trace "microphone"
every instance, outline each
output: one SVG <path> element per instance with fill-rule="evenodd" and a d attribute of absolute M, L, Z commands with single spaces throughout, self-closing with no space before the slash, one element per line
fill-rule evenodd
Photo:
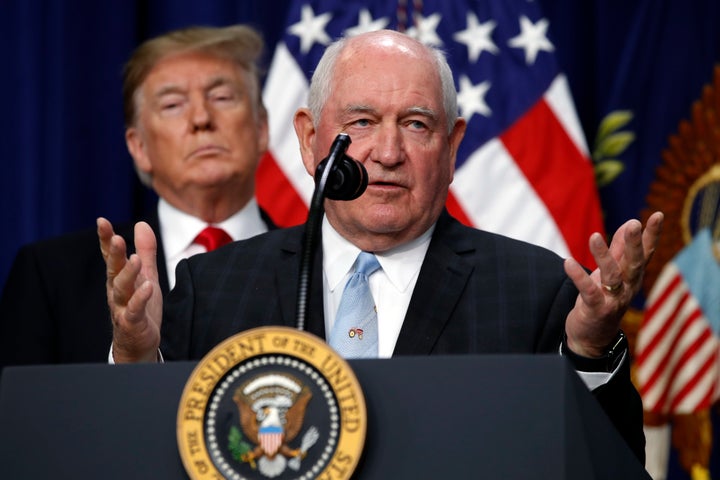
<path fill-rule="evenodd" d="M 340 132 L 332 143 L 328 155 L 318 166 L 315 173 L 315 189 L 311 200 L 303 238 L 298 285 L 298 292 L 296 318 L 296 325 L 298 330 L 304 330 L 305 321 L 309 314 L 309 295 L 312 277 L 311 272 L 321 226 L 321 222 L 324 211 L 324 201 L 326 197 L 335 200 L 352 200 L 357 198 L 366 190 L 368 183 L 367 171 L 363 165 L 345 154 L 346 150 L 351 142 L 349 135 Z"/>
<path fill-rule="evenodd" d="M 334 200 L 352 200 L 357 198 L 366 190 L 368 183 L 368 174 L 363 164 L 344 154 L 352 140 L 347 134 L 342 133 L 337 136 L 330 149 L 329 155 L 318 166 L 314 175 L 316 184 L 320 182 L 327 165 L 331 165 L 330 172 L 326 180 L 324 193 L 325 197 Z"/>

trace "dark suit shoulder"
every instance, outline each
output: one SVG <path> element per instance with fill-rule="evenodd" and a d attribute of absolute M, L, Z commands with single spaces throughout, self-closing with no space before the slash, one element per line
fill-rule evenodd
<path fill-rule="evenodd" d="M 96 250 L 88 251 L 87 247 L 92 244 L 99 254 L 99 242 L 96 228 L 87 228 L 43 239 L 20 246 L 18 253 L 26 254 L 28 252 L 41 255 L 62 251 L 73 251 L 84 252 L 85 254 L 94 253 Z M 117 225 L 113 225 L 115 232 L 123 237 L 127 240 L 132 240 L 134 223 L 124 223 Z"/>
<path fill-rule="evenodd" d="M 100 249 L 97 234 L 94 229 L 86 229 L 26 244 L 20 248 L 14 260 L 0 298 L 0 366 L 17 364 L 97 362 L 106 361 L 111 334 L 111 326 L 105 291 L 105 266 Z"/>
<path fill-rule="evenodd" d="M 87 228 L 23 245 L 17 252 L 0 297 L 0 366 L 17 364 L 52 363 L 106 362 L 108 349 L 111 339 L 111 326 L 105 288 L 106 270 L 95 228 Z M 114 225 L 116 232 L 124 237 L 131 251 L 133 223 Z"/>
<path fill-rule="evenodd" d="M 447 214 L 438 221 L 421 269 L 406 318 L 414 319 L 413 323 L 405 321 L 395 352 L 404 354 L 429 353 L 525 353 L 556 352 L 561 339 L 565 319 L 575 301 L 577 290 L 564 272 L 562 258 L 549 250 L 501 235 L 464 226 Z M 433 329 L 438 331 L 434 337 L 425 333 Z"/>
<path fill-rule="evenodd" d="M 274 229 L 247 239 L 236 241 L 211 252 L 196 255 L 187 259 L 192 269 L 197 267 L 226 264 L 232 259 L 235 263 L 239 260 L 255 258 L 264 258 L 271 262 L 277 258 L 276 253 L 283 250 L 293 254 L 300 252 L 302 245 L 303 226 L 296 226 L 287 228 Z"/>
<path fill-rule="evenodd" d="M 489 255 L 495 258 L 504 257 L 514 257 L 525 261 L 540 262 L 547 265 L 561 265 L 564 259 L 554 252 L 544 247 L 496 233 L 464 225 L 448 214 L 443 214 L 438 221 L 433 237 L 433 242 L 445 245 L 459 255 L 467 258 L 486 259 Z"/>
<path fill-rule="evenodd" d="M 64 268 L 79 268 L 78 261 L 83 265 L 90 263 L 103 264 L 96 229 L 85 229 L 41 240 L 23 245 L 18 251 L 15 260 L 15 264 L 24 264 L 30 263 L 42 265 L 52 264 L 52 270 L 57 271 Z M 14 272 L 11 272 L 8 282 L 12 277 Z"/>

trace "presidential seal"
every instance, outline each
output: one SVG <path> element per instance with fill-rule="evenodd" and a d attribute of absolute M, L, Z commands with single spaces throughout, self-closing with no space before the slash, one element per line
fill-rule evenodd
<path fill-rule="evenodd" d="M 364 445 L 367 422 L 365 401 L 358 381 L 347 363 L 322 340 L 306 332 L 286 327 L 264 327 L 246 331 L 229 338 L 217 346 L 200 361 L 187 381 L 179 405 L 177 419 L 177 440 L 184 467 L 191 479 L 349 479 L 356 468 Z"/>

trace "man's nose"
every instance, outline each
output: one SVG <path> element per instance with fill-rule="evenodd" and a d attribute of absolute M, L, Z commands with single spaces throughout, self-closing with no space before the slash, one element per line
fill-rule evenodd
<path fill-rule="evenodd" d="M 378 130 L 378 137 L 375 143 L 375 151 L 373 156 L 375 160 L 386 166 L 392 166 L 402 161 L 402 135 L 397 125 L 381 126 Z"/>
<path fill-rule="evenodd" d="M 206 130 L 212 127 L 212 113 L 210 108 L 204 100 L 197 100 L 192 103 L 190 120 L 192 131 L 202 130 Z"/>

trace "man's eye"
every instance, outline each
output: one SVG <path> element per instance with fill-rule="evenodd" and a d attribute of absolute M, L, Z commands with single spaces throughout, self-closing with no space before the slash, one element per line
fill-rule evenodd
<path fill-rule="evenodd" d="M 359 119 L 352 122 L 357 126 L 364 127 L 369 125 L 370 123 L 368 119 Z"/>
<path fill-rule="evenodd" d="M 218 103 L 232 102 L 236 100 L 237 96 L 234 92 L 227 90 L 224 89 L 212 92 L 210 96 L 211 101 Z"/>
<path fill-rule="evenodd" d="M 164 115 L 179 115 L 182 111 L 183 107 L 181 102 L 174 102 L 172 103 L 165 103 L 160 106 L 160 113 Z"/>
<path fill-rule="evenodd" d="M 428 127 L 427 126 L 424 122 L 417 120 L 412 120 L 409 125 L 414 129 L 425 129 Z"/>
<path fill-rule="evenodd" d="M 177 96 L 167 96 L 162 98 L 159 103 L 159 107 L 162 112 L 171 112 L 179 110 L 183 106 L 184 100 Z"/>

